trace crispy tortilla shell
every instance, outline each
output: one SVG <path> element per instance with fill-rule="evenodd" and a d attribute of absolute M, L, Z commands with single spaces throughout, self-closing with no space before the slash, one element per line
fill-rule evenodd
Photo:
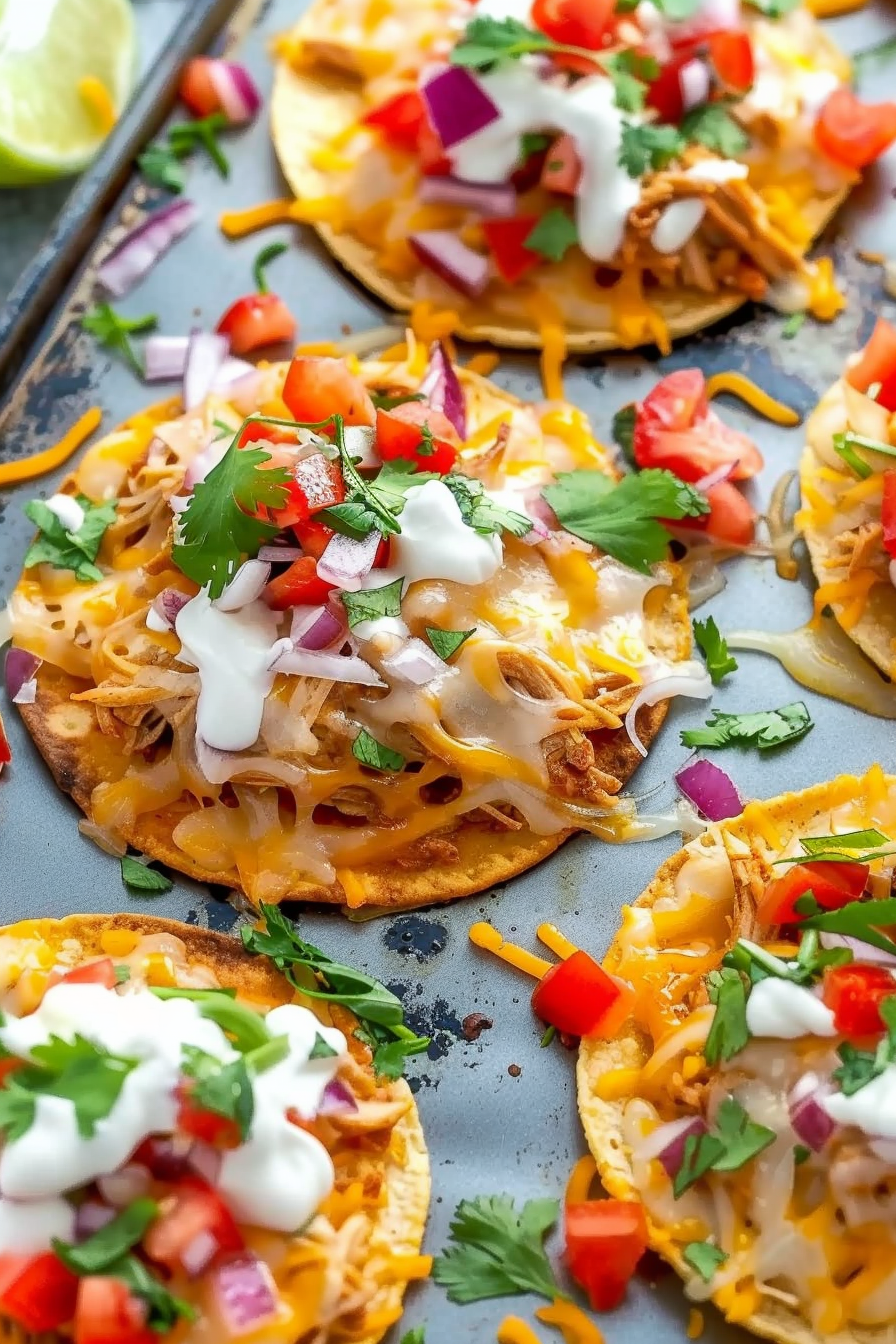
<path fill-rule="evenodd" d="M 269 960 L 245 953 L 240 942 L 231 936 L 165 919 L 142 915 L 119 914 L 115 915 L 75 915 L 60 919 L 28 920 L 1 930 L 2 935 L 40 937 L 58 951 L 64 941 L 74 939 L 81 944 L 85 958 L 102 954 L 101 934 L 120 928 L 139 935 L 170 934 L 186 944 L 189 960 L 205 964 L 214 970 L 223 987 L 235 988 L 245 998 L 276 1004 L 294 1001 L 295 991 Z M 415 1101 L 394 1129 L 395 1142 L 387 1155 L 384 1188 L 386 1200 L 373 1214 L 370 1244 L 372 1255 L 414 1255 L 420 1252 L 429 1208 L 431 1183 L 428 1151 Z M 10 1320 L 0 1317 L 0 1340 L 13 1344 L 64 1344 L 62 1335 L 29 1333 Z M 400 1282 L 383 1284 L 368 1308 L 371 1312 L 388 1313 L 400 1310 L 406 1286 Z M 379 1344 L 386 1329 L 361 1338 L 358 1344 Z M 369 1160 L 359 1155 L 359 1163 Z M 401 1162 L 394 1153 L 402 1152 Z"/>

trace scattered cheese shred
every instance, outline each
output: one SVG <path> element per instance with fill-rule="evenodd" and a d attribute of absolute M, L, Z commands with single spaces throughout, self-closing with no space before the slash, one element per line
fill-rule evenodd
<path fill-rule="evenodd" d="M 514 944 L 506 942 L 498 931 L 492 926 L 484 922 L 477 922 L 469 928 L 469 938 L 474 945 L 495 955 L 510 965 L 537 979 L 541 979 L 551 967 L 551 963 Z"/>
<path fill-rule="evenodd" d="M 521 1318 L 514 1316 L 506 1316 L 499 1326 L 496 1337 L 499 1344 L 542 1344 L 530 1325 Z"/>
<path fill-rule="evenodd" d="M 700 1338 L 704 1332 L 705 1324 L 703 1313 L 698 1308 L 692 1308 L 689 1315 L 687 1334 L 688 1339 L 692 1340 L 696 1340 Z"/>
<path fill-rule="evenodd" d="M 820 585 L 814 596 L 814 614 L 810 624 L 817 627 L 820 623 L 824 608 L 832 603 L 843 604 L 843 609 L 837 616 L 842 627 L 848 630 L 858 622 L 864 610 L 871 588 L 882 580 L 875 571 L 868 569 L 858 570 L 851 578 Z"/>
<path fill-rule="evenodd" d="M 102 413 L 99 408 L 91 408 L 72 427 L 57 444 L 46 450 L 22 459 L 0 465 L 0 488 L 28 480 L 56 469 L 72 456 L 95 431 L 101 423 Z"/>
<path fill-rule="evenodd" d="M 814 16 L 824 18 L 833 17 L 857 11 L 865 6 L 868 0 L 807 0 L 807 7 Z"/>
<path fill-rule="evenodd" d="M 595 1094 L 601 1101 L 610 1102 L 630 1097 L 636 1093 L 641 1073 L 639 1068 L 616 1068 L 606 1072 L 597 1079 L 595 1087 Z"/>
<path fill-rule="evenodd" d="M 468 362 L 467 367 L 468 371 L 484 377 L 490 376 L 500 364 L 500 356 L 496 353 L 488 353 L 484 352 L 473 356 Z"/>
<path fill-rule="evenodd" d="M 378 1276 L 382 1282 L 392 1284 L 426 1280 L 432 1271 L 433 1258 L 431 1255 L 404 1255 L 396 1254 L 389 1257 Z"/>
<path fill-rule="evenodd" d="M 577 1160 L 568 1179 L 565 1192 L 565 1203 L 574 1204 L 588 1202 L 592 1184 L 597 1174 L 595 1159 L 589 1154 Z"/>
<path fill-rule="evenodd" d="M 565 960 L 579 950 L 576 945 L 570 942 L 553 923 L 542 923 L 537 930 L 537 938 L 560 958 Z"/>
<path fill-rule="evenodd" d="M 846 306 L 846 298 L 837 287 L 832 258 L 824 257 L 817 262 L 810 290 L 808 310 L 813 316 L 822 321 L 832 321 Z"/>
<path fill-rule="evenodd" d="M 362 880 L 351 869 L 337 869 L 335 875 L 345 894 L 348 908 L 353 909 L 363 906 L 367 900 L 368 896 L 367 890 Z"/>
<path fill-rule="evenodd" d="M 301 343 L 294 349 L 295 356 L 341 357 L 343 352 L 335 342 L 323 341 L 319 342 Z"/>
<path fill-rule="evenodd" d="M 103 931 L 100 941 L 103 952 L 112 957 L 126 956 L 135 950 L 140 940 L 138 935 L 129 930 L 111 929 Z"/>
<path fill-rule="evenodd" d="M 773 398 L 744 375 L 732 371 L 716 373 L 709 378 L 706 385 L 706 395 L 709 400 L 721 393 L 726 392 L 743 401 L 759 414 L 779 425 L 790 427 L 799 424 L 801 418 L 798 412 Z"/>
<path fill-rule="evenodd" d="M 536 1309 L 535 1316 L 543 1323 L 558 1327 L 566 1344 L 604 1344 L 604 1336 L 595 1323 L 587 1316 L 583 1310 L 572 1302 L 556 1299 L 552 1305 Z"/>
<path fill-rule="evenodd" d="M 219 219 L 219 227 L 226 237 L 233 239 L 242 237 L 267 227 L 291 222 L 291 210 L 295 202 L 290 198 L 265 203 L 242 211 L 223 213 Z"/>
<path fill-rule="evenodd" d="M 106 85 L 96 76 L 90 75 L 82 78 L 78 84 L 78 94 L 90 111 L 104 133 L 110 132 L 116 124 L 118 116 L 112 97 Z"/>
<path fill-rule="evenodd" d="M 411 310 L 409 324 L 416 338 L 427 348 L 435 341 L 443 340 L 454 335 L 460 324 L 460 315 L 454 309 L 440 310 L 430 301 L 422 301 L 414 304 Z"/>
<path fill-rule="evenodd" d="M 549 400 L 561 401 L 565 399 L 562 372 L 567 353 L 567 338 L 564 317 L 558 305 L 542 289 L 526 296 L 524 306 L 530 318 L 540 333 L 542 345 L 540 360 L 545 397 Z"/>

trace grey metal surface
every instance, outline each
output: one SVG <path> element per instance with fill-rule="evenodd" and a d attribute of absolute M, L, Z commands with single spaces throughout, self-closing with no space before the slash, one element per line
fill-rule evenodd
<path fill-rule="evenodd" d="M 574 1104 L 573 1057 L 556 1045 L 544 1051 L 528 1007 L 529 982 L 470 946 L 466 930 L 475 919 L 486 918 L 518 941 L 534 948 L 537 923 L 549 917 L 582 946 L 601 954 L 616 928 L 619 905 L 636 896 L 677 840 L 620 848 L 577 837 L 549 861 L 506 887 L 449 907 L 354 925 L 332 912 L 303 914 L 302 931 L 334 954 L 365 966 L 404 996 L 412 1024 L 433 1034 L 429 1055 L 410 1063 L 433 1158 L 434 1192 L 427 1244 L 433 1252 L 444 1246 L 450 1214 L 461 1197 L 504 1190 L 520 1198 L 560 1194 L 572 1162 L 584 1150 Z M 781 342 L 781 318 L 751 313 L 677 350 L 659 365 L 633 355 L 571 365 L 567 378 L 568 396 L 589 411 L 605 438 L 615 409 L 648 389 L 657 372 L 695 363 L 709 371 L 740 366 L 771 392 L 807 410 L 867 331 L 877 311 L 894 309 L 882 292 L 878 273 L 854 259 L 856 246 L 885 248 L 892 233 L 896 159 L 893 155 L 839 220 L 833 245 L 850 288 L 850 308 L 831 327 L 807 324 L 794 342 Z M 120 883 L 117 863 L 78 835 L 76 808 L 58 794 L 9 704 L 3 705 L 16 760 L 0 781 L 0 919 L 126 907 L 130 899 Z M 257 238 L 226 245 L 215 227 L 219 210 L 249 205 L 281 192 L 264 120 L 231 142 L 232 181 L 225 185 L 206 164 L 194 165 L 189 191 L 203 205 L 202 223 L 122 306 L 129 315 L 156 310 L 169 333 L 216 320 L 226 303 L 248 288 Z M 817 727 L 802 742 L 769 758 L 734 750 L 720 757 L 747 796 L 763 796 L 812 784 L 840 770 L 862 770 L 877 758 L 892 766 L 892 726 L 797 688 L 777 664 L 758 655 L 741 654 L 741 670 L 712 702 L 727 711 L 769 707 L 800 696 L 808 701 Z M 46 357 L 0 412 L 0 454 L 15 457 L 53 441 L 89 403 L 101 404 L 108 428 L 149 399 L 127 370 L 97 353 L 84 336 L 62 318 L 51 326 Z M 381 308 L 329 262 L 309 234 L 272 230 L 294 245 L 271 274 L 301 320 L 302 340 L 336 338 L 345 324 L 358 331 L 383 321 Z M 782 583 L 767 560 L 743 559 L 727 565 L 728 589 L 708 606 L 722 627 L 796 628 L 811 611 L 809 582 Z M 641 1275 L 622 1310 L 600 1321 L 609 1344 L 671 1344 L 684 1338 L 688 1307 L 674 1276 L 659 1274 L 656 1283 Z M 529 1315 L 533 1303 L 511 1300 L 453 1308 L 437 1287 L 411 1290 L 404 1320 L 391 1338 L 425 1319 L 428 1344 L 494 1339 L 496 1324 L 509 1309 Z M 702 722 L 704 706 L 675 706 L 660 740 L 633 783 L 636 795 L 659 789 L 651 809 L 673 799 L 671 776 L 686 754 L 678 744 L 678 729 Z M 754 488 L 756 503 L 766 502 L 772 482 L 798 459 L 802 433 L 778 429 L 731 405 L 723 409 L 730 422 L 756 435 L 768 467 Z M 52 491 L 52 478 L 0 497 L 0 596 L 13 587 L 30 531 L 20 507 L 32 494 Z M 203 888 L 179 878 L 173 891 L 143 908 L 219 928 L 231 927 L 234 911 Z M 245 52 L 263 87 L 271 84 L 265 44 L 296 16 L 294 0 L 272 0 Z M 829 25 L 848 50 L 863 48 L 896 27 L 883 2 L 878 9 Z M 539 394 L 534 360 L 508 357 L 494 377 L 523 396 Z M 707 1310 L 706 1344 L 734 1344 L 745 1337 Z M 476 1010 L 494 1020 L 476 1044 L 464 1040 L 461 1022 Z M 869 96 L 886 97 L 896 65 L 864 82 Z"/>

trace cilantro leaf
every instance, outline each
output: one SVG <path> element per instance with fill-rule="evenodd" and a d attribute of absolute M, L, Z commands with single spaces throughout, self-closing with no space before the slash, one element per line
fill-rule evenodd
<path fill-rule="evenodd" d="M 633 403 L 623 407 L 614 415 L 611 428 L 612 438 L 620 449 L 625 460 L 631 468 L 635 468 L 635 463 L 633 436 L 637 417 L 637 408 Z"/>
<path fill-rule="evenodd" d="M 619 162 L 632 178 L 641 178 L 649 168 L 656 171 L 665 167 L 675 158 L 681 154 L 687 142 L 676 127 L 664 124 L 623 122 Z"/>
<path fill-rule="evenodd" d="M 246 1141 L 254 1115 L 254 1094 L 246 1062 L 249 1056 L 242 1056 L 228 1063 L 223 1063 L 215 1057 L 196 1047 L 185 1045 L 183 1049 L 182 1073 L 193 1081 L 189 1098 L 203 1110 L 236 1123 L 242 1141 Z"/>
<path fill-rule="evenodd" d="M 147 332 L 155 328 L 158 320 L 155 314 L 130 319 L 118 314 L 109 303 L 102 302 L 84 315 L 81 320 L 82 328 L 92 334 L 100 345 L 119 353 L 139 377 L 143 377 L 144 369 L 129 339 L 130 335 Z"/>
<path fill-rule="evenodd" d="M 719 1136 L 725 1146 L 724 1156 L 713 1163 L 713 1169 L 720 1171 L 732 1171 L 737 1170 L 775 1141 L 776 1135 L 774 1131 L 751 1120 L 742 1106 L 732 1097 L 728 1097 L 720 1105 L 716 1118 L 716 1125 Z"/>
<path fill-rule="evenodd" d="M 781 338 L 784 340 L 792 340 L 797 336 L 808 318 L 805 311 L 794 313 L 786 320 L 781 329 Z"/>
<path fill-rule="evenodd" d="M 79 1132 L 86 1139 L 94 1136 L 98 1122 L 106 1118 L 114 1107 L 127 1077 L 138 1061 L 111 1055 L 77 1034 L 70 1043 L 53 1034 L 48 1043 L 32 1048 L 30 1061 L 15 1071 L 0 1092 L 0 1127 L 10 1140 L 21 1137 L 32 1123 L 36 1098 L 44 1094 L 72 1101 Z"/>
<path fill-rule="evenodd" d="M 451 1303 L 466 1304 L 490 1298 L 533 1292 L 550 1300 L 563 1296 L 545 1252 L 543 1240 L 559 1216 L 559 1202 L 551 1199 L 527 1201 L 518 1213 L 513 1199 L 505 1194 L 460 1201 L 450 1227 L 451 1245 L 434 1261 L 432 1278 L 445 1289 Z"/>
<path fill-rule="evenodd" d="M 854 901 L 836 910 L 812 912 L 801 923 L 800 928 L 843 934 L 854 937 L 892 954 L 896 954 L 896 942 L 880 930 L 891 928 L 896 922 L 896 897 L 881 900 Z M 802 913 L 802 908 L 797 904 L 798 913 Z"/>
<path fill-rule="evenodd" d="M 736 671 L 739 665 L 730 653 L 726 641 L 717 628 L 714 618 L 710 616 L 705 621 L 693 620 L 693 629 L 695 640 L 704 656 L 713 685 L 718 685 L 728 673 Z"/>
<path fill-rule="evenodd" d="M 555 263 L 561 261 L 571 247 L 577 244 L 579 240 L 578 229 L 573 219 L 561 208 L 555 207 L 542 216 L 524 242 L 524 247 Z"/>
<path fill-rule="evenodd" d="M 795 1167 L 801 1165 L 809 1159 L 812 1154 L 812 1150 L 804 1145 L 796 1144 L 793 1151 Z"/>
<path fill-rule="evenodd" d="M 520 145 L 520 158 L 523 163 L 534 155 L 542 152 L 550 147 L 553 142 L 550 136 L 543 134 L 526 132 L 522 135 Z"/>
<path fill-rule="evenodd" d="M 673 1179 L 673 1197 L 678 1198 L 709 1171 L 715 1162 L 724 1155 L 725 1147 L 721 1140 L 710 1134 L 697 1134 L 691 1133 L 686 1138 L 681 1166 Z"/>
<path fill-rule="evenodd" d="M 381 409 L 385 411 L 390 411 L 401 405 L 424 401 L 426 397 L 421 393 L 405 393 L 389 394 L 370 391 L 370 397 L 375 409 Z M 406 461 L 399 458 L 384 464 L 384 468 Z M 414 463 L 409 463 L 412 467 Z"/>
<path fill-rule="evenodd" d="M 14 1074 L 7 1077 L 0 1092 L 0 1130 L 8 1142 L 15 1142 L 28 1132 L 34 1120 L 36 1105 L 35 1094 L 20 1087 Z"/>
<path fill-rule="evenodd" d="M 237 448 L 242 427 L 222 459 L 202 482 L 197 483 L 178 524 L 178 537 L 173 548 L 174 563 L 190 578 L 207 589 L 211 600 L 219 597 L 246 557 L 254 557 L 263 543 L 278 533 L 278 526 L 253 516 L 262 508 L 276 509 L 286 503 L 289 474 L 285 468 L 264 469 L 263 464 L 270 461 L 271 454 L 261 448 Z"/>
<path fill-rule="evenodd" d="M 335 417 L 335 442 L 339 452 L 346 491 L 345 502 L 320 511 L 315 517 L 343 533 L 361 540 L 376 528 L 384 537 L 399 534 L 401 530 L 398 516 L 403 508 L 408 489 L 439 478 L 437 474 L 417 471 L 416 463 L 402 459 L 396 459 L 385 463 L 373 481 L 367 481 L 361 476 L 346 446 L 341 417 Z"/>
<path fill-rule="evenodd" d="M 802 0 L 747 0 L 750 6 L 769 18 L 778 19 L 783 17 L 799 6 Z M 851 58 L 854 64 L 857 58 L 854 54 Z"/>
<path fill-rule="evenodd" d="M 347 615 L 349 627 L 353 628 L 363 622 L 383 618 L 398 618 L 401 614 L 401 599 L 404 580 L 400 578 L 389 584 L 375 589 L 361 590 L 355 592 L 343 591 L 341 595 Z"/>
<path fill-rule="evenodd" d="M 72 570 L 80 583 L 98 582 L 104 576 L 95 563 L 106 530 L 116 519 L 117 501 L 107 501 L 98 505 L 91 502 L 86 496 L 79 494 L 73 497 L 84 513 L 84 520 L 76 532 L 68 531 L 44 501 L 34 500 L 25 505 L 24 512 L 39 530 L 39 535 L 32 543 L 25 557 L 24 564 L 26 568 L 46 562 L 56 568 Z"/>
<path fill-rule="evenodd" d="M 632 50 L 623 50 L 603 58 L 602 63 L 614 86 L 616 107 L 628 112 L 638 112 L 644 109 L 648 84 L 657 78 L 659 66 L 654 57 L 644 56 Z"/>
<path fill-rule="evenodd" d="M 207 117 L 171 126 L 168 133 L 169 142 L 174 154 L 181 158 L 197 148 L 204 149 L 214 164 L 222 178 L 229 178 L 230 165 L 218 141 L 218 134 L 229 127 L 228 117 L 223 113 L 217 112 Z"/>
<path fill-rule="evenodd" d="M 726 967 L 719 971 L 713 971 L 707 977 L 707 985 L 710 1001 L 715 1004 L 716 1009 L 703 1052 L 708 1064 L 715 1065 L 721 1061 L 730 1059 L 746 1047 L 750 1038 L 746 1015 L 747 993 L 741 974 L 736 970 Z"/>
<path fill-rule="evenodd" d="M 707 1241 L 690 1243 L 683 1249 L 683 1257 L 686 1261 L 706 1282 L 710 1282 L 718 1268 L 728 1260 L 728 1254 Z"/>
<path fill-rule="evenodd" d="M 467 631 L 447 631 L 427 626 L 424 631 L 433 649 L 440 658 L 447 662 L 453 655 L 475 632 L 475 628 Z"/>
<path fill-rule="evenodd" d="M 70 1245 L 58 1239 L 53 1240 L 53 1249 L 58 1257 L 74 1274 L 85 1277 L 102 1275 L 139 1243 L 160 1212 L 158 1204 L 151 1198 L 140 1198 L 119 1213 L 104 1227 L 77 1245 Z"/>
<path fill-rule="evenodd" d="M 862 1089 L 878 1075 L 875 1052 L 862 1050 L 845 1040 L 838 1048 L 837 1052 L 841 1060 L 841 1065 L 833 1071 L 832 1078 L 839 1086 L 842 1093 L 847 1096 L 851 1096 Z"/>
<path fill-rule="evenodd" d="M 407 1331 L 403 1336 L 399 1344 L 425 1344 L 425 1325 L 418 1325 Z"/>
<path fill-rule="evenodd" d="M 590 542 L 632 569 L 647 574 L 653 564 L 665 558 L 671 536 L 659 519 L 677 519 L 687 516 L 700 516 L 709 512 L 709 504 L 699 492 L 666 470 L 650 469 L 624 477 L 617 483 L 600 471 L 585 469 L 559 474 L 556 482 L 541 492 L 566 530 Z"/>
<path fill-rule="evenodd" d="M 152 185 L 161 187 L 176 195 L 182 193 L 186 184 L 186 172 L 179 158 L 170 147 L 163 144 L 151 144 L 137 159 L 137 165 L 144 178 Z"/>
<path fill-rule="evenodd" d="M 352 754 L 360 763 L 370 768 L 387 772 L 400 772 L 405 764 L 405 757 L 380 742 L 363 728 L 353 741 Z"/>
<path fill-rule="evenodd" d="M 734 119 L 723 103 L 716 102 L 701 105 L 686 113 L 681 123 L 681 134 L 687 142 L 695 142 L 727 158 L 735 158 L 745 152 L 750 146 L 750 138 Z"/>
<path fill-rule="evenodd" d="M 109 1266 L 106 1274 L 125 1283 L 133 1295 L 147 1306 L 146 1324 L 152 1331 L 161 1335 L 168 1334 L 180 1319 L 195 1321 L 197 1314 L 196 1309 L 189 1303 L 173 1295 L 135 1255 L 128 1255 Z"/>
<path fill-rule="evenodd" d="M 530 53 L 553 50 L 558 45 L 548 36 L 514 18 L 498 19 L 487 17 L 478 17 L 470 22 L 449 56 L 451 64 L 475 70 L 487 70 L 502 61 L 513 60 Z"/>
<path fill-rule="evenodd" d="M 269 244 L 262 248 L 254 260 L 252 272 L 257 292 L 262 295 L 270 292 L 266 277 L 266 268 L 274 260 L 288 251 L 288 245 L 281 241 Z"/>
<path fill-rule="evenodd" d="M 315 1037 L 314 1045 L 309 1056 L 310 1060 L 335 1057 L 338 1052 L 329 1045 L 318 1032 Z"/>
<path fill-rule="evenodd" d="M 518 537 L 525 536 L 532 528 L 532 520 L 525 515 L 506 508 L 488 494 L 481 481 L 458 474 L 452 474 L 444 477 L 443 482 L 453 495 L 458 505 L 464 522 L 480 534 L 485 535 L 507 532 Z"/>
<path fill-rule="evenodd" d="M 173 883 L 166 875 L 151 868 L 144 863 L 132 857 L 125 856 L 121 857 L 121 874 L 123 882 L 129 889 L 146 893 L 160 894 L 172 889 Z"/>
<path fill-rule="evenodd" d="M 756 747 L 762 751 L 797 741 L 808 733 L 814 725 L 804 702 L 794 702 L 778 709 L 741 714 L 729 714 L 716 710 L 704 728 L 682 731 L 681 744 L 691 747 L 722 748 L 733 744 Z"/>

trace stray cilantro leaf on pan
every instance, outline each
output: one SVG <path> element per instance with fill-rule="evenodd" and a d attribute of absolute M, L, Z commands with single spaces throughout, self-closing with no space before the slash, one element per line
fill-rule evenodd
<path fill-rule="evenodd" d="M 70 1245 L 58 1239 L 53 1240 L 53 1250 L 61 1261 L 76 1275 L 86 1277 L 103 1275 L 141 1241 L 147 1230 L 160 1214 L 159 1205 L 151 1198 L 139 1198 L 121 1211 L 105 1226 L 77 1245 Z"/>
<path fill-rule="evenodd" d="M 695 142 L 727 158 L 735 158 L 745 152 L 750 146 L 750 138 L 734 119 L 724 104 L 716 102 L 704 104 L 686 113 L 681 123 L 681 134 L 687 142 Z"/>
<path fill-rule="evenodd" d="M 82 328 L 92 334 L 100 345 L 119 353 L 139 377 L 144 377 L 144 367 L 135 352 L 129 339 L 131 335 L 144 333 L 153 330 L 157 325 L 158 320 L 155 314 L 134 318 L 127 318 L 117 313 L 109 303 L 103 302 L 82 316 L 81 321 Z"/>
<path fill-rule="evenodd" d="M 707 986 L 710 1000 L 716 1009 L 703 1052 L 708 1064 L 715 1065 L 720 1061 L 730 1059 L 746 1047 L 750 1038 L 746 1015 L 747 991 L 739 971 L 726 967 L 719 971 L 713 971 L 707 977 Z"/>
<path fill-rule="evenodd" d="M 174 194 L 182 193 L 186 185 L 186 171 L 179 157 L 165 144 L 152 144 L 137 158 L 137 165 L 144 178 L 152 185 L 159 186 Z"/>
<path fill-rule="evenodd" d="M 374 589 L 362 590 L 355 592 L 344 591 L 341 595 L 347 615 L 349 627 L 353 628 L 362 622 L 384 618 L 398 618 L 401 614 L 401 602 L 403 579 L 399 578 L 387 585 Z"/>
<path fill-rule="evenodd" d="M 686 141 L 676 127 L 664 124 L 623 122 L 619 162 L 632 178 L 641 178 L 649 169 L 660 170 L 665 167 L 684 150 Z"/>
<path fill-rule="evenodd" d="M 682 744 L 689 747 L 722 748 L 731 745 L 754 746 L 763 751 L 799 740 L 809 732 L 814 725 L 804 702 L 794 702 L 778 709 L 741 714 L 729 714 L 716 710 L 704 728 L 684 731 L 680 734 Z"/>
<path fill-rule="evenodd" d="M 447 662 L 460 647 L 475 633 L 475 628 L 467 631 L 447 631 L 427 626 L 424 631 L 433 649 L 440 658 Z"/>
<path fill-rule="evenodd" d="M 270 292 L 266 277 L 266 268 L 273 261 L 288 251 L 288 245 L 283 242 L 274 242 L 261 249 L 254 261 L 252 270 L 257 292 L 262 295 Z"/>
<path fill-rule="evenodd" d="M 611 428 L 611 433 L 614 441 L 620 449 L 625 460 L 631 468 L 636 468 L 633 439 L 637 413 L 637 408 L 633 403 L 623 407 L 614 415 Z"/>
<path fill-rule="evenodd" d="M 76 532 L 68 531 L 60 520 L 43 501 L 33 500 L 24 507 L 25 514 L 39 530 L 39 535 L 32 543 L 25 557 L 24 568 L 47 562 L 55 568 L 72 570 L 80 583 L 97 582 L 103 578 L 102 571 L 94 564 L 107 528 L 115 521 L 118 501 L 110 500 L 98 505 L 92 503 L 86 496 L 79 494 L 73 498 L 84 512 L 84 519 Z"/>
<path fill-rule="evenodd" d="M 130 889 L 146 893 L 161 894 L 172 889 L 173 883 L 166 875 L 151 868 L 144 863 L 130 856 L 122 856 L 121 861 L 121 874 L 124 884 Z"/>
<path fill-rule="evenodd" d="M 492 1298 L 532 1292 L 551 1300 L 565 1296 L 558 1285 L 543 1246 L 545 1235 L 556 1223 L 561 1209 L 557 1200 L 528 1200 L 518 1213 L 513 1199 L 505 1194 L 460 1201 L 450 1227 L 451 1245 L 434 1261 L 432 1279 L 446 1289 L 449 1301 L 461 1305 Z"/>
<path fill-rule="evenodd" d="M 443 478 L 443 482 L 453 495 L 458 505 L 464 522 L 482 535 L 500 534 L 504 530 L 517 537 L 525 536 L 533 528 L 532 520 L 525 515 L 506 508 L 488 494 L 480 481 L 459 474 L 452 474 Z"/>
<path fill-rule="evenodd" d="M 689 1243 L 683 1250 L 683 1258 L 706 1282 L 710 1282 L 718 1268 L 728 1260 L 728 1254 L 707 1241 Z"/>
<path fill-rule="evenodd" d="M 352 754 L 361 764 L 370 768 L 386 772 L 399 772 L 404 768 L 405 762 L 404 756 L 381 743 L 363 728 L 353 741 Z"/>
<path fill-rule="evenodd" d="M 807 312 L 798 312 L 791 315 L 784 324 L 781 331 L 781 337 L 785 340 L 792 340 L 797 336 L 805 323 L 807 319 Z"/>
<path fill-rule="evenodd" d="M 713 685 L 718 685 L 727 674 L 737 670 L 739 664 L 730 653 L 725 639 L 718 630 L 714 618 L 710 616 L 705 621 L 693 620 L 693 632 L 697 644 L 703 654 Z"/>
<path fill-rule="evenodd" d="M 571 247 L 579 242 L 578 228 L 572 218 L 561 208 L 557 207 L 548 211 L 538 222 L 525 240 L 523 247 L 553 262 L 560 262 Z"/>
<path fill-rule="evenodd" d="M 230 165 L 218 141 L 218 134 L 230 125 L 224 113 L 217 112 L 207 117 L 171 126 L 168 133 L 169 142 L 175 155 L 182 158 L 197 148 L 202 148 L 207 152 L 222 178 L 229 178 Z"/>
<path fill-rule="evenodd" d="M 590 542 L 632 569 L 647 575 L 651 566 L 665 558 L 671 537 L 659 518 L 673 520 L 688 516 L 701 516 L 709 512 L 709 504 L 699 492 L 666 470 L 648 469 L 615 482 L 601 471 L 586 469 L 559 474 L 556 482 L 541 492 L 566 530 Z"/>
<path fill-rule="evenodd" d="M 405 1333 L 399 1344 L 425 1344 L 425 1325 L 418 1325 Z"/>
<path fill-rule="evenodd" d="M 226 1064 L 197 1047 L 185 1045 L 183 1049 L 182 1073 L 194 1081 L 189 1093 L 190 1100 L 203 1110 L 233 1122 L 238 1129 L 241 1140 L 246 1141 L 254 1115 L 254 1095 L 247 1065 L 248 1054 Z"/>

